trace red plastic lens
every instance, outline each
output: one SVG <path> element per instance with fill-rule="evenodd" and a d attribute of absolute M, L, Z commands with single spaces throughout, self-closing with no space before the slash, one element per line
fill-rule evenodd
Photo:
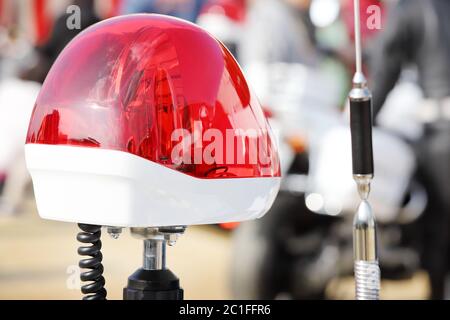
<path fill-rule="evenodd" d="M 197 26 L 179 19 L 158 15 L 131 15 L 106 20 L 84 31 L 69 44 L 54 64 L 44 84 L 35 106 L 27 137 L 27 143 L 79 146 L 118 150 L 133 154 L 198 178 L 267 177 L 280 176 L 280 171 L 276 147 L 260 104 L 250 90 L 236 61 L 222 44 Z"/>

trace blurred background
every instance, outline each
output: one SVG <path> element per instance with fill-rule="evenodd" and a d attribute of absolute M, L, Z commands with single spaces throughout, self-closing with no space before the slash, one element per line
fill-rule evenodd
<path fill-rule="evenodd" d="M 0 299 L 80 299 L 76 225 L 41 220 L 36 211 L 31 183 L 24 164 L 23 145 L 30 116 L 40 87 L 53 63 L 66 44 L 83 29 L 103 19 L 123 14 L 143 12 L 168 14 L 197 23 L 223 42 L 235 56 L 260 100 L 278 139 L 283 174 L 282 189 L 272 209 L 263 219 L 237 224 L 191 227 L 168 254 L 168 265 L 179 276 L 188 299 L 353 299 L 352 218 L 359 200 L 351 173 L 351 149 L 346 99 L 354 72 L 353 31 L 353 0 L 0 0 Z M 444 299 L 450 296 L 449 260 L 450 188 L 450 1 L 446 0 L 361 0 L 364 66 L 373 94 L 375 127 L 374 132 L 375 178 L 370 199 L 379 224 L 379 244 L 383 299 Z M 141 263 L 141 244 L 125 232 L 117 241 L 104 234 L 104 264 L 109 299 L 119 299 L 127 278 Z M 70 4 L 80 7 L 80 29 L 69 30 L 66 20 L 71 17 Z"/>

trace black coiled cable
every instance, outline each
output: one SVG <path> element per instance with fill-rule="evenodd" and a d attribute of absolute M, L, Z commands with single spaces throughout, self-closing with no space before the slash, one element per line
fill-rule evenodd
<path fill-rule="evenodd" d="M 102 262 L 103 257 L 101 251 L 102 243 L 100 239 L 101 237 L 101 226 L 82 224 L 78 224 L 79 228 L 83 231 L 78 233 L 77 238 L 78 241 L 84 244 L 93 244 L 90 246 L 82 246 L 78 248 L 78 254 L 82 256 L 90 256 L 90 258 L 80 260 L 79 265 L 80 269 L 88 269 L 88 271 L 83 272 L 79 275 L 82 282 L 89 282 L 81 287 L 82 293 L 86 295 L 82 300 L 106 300 L 107 290 L 104 288 L 105 284 L 105 278 L 102 276 L 104 269 Z"/>

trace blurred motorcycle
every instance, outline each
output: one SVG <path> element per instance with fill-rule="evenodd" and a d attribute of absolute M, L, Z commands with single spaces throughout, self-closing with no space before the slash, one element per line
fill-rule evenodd
<path fill-rule="evenodd" d="M 21 203 L 26 187 L 31 181 L 25 166 L 23 144 L 25 140 L 29 119 L 31 115 L 35 101 L 40 89 L 40 84 L 34 82 L 26 81 L 14 78 L 0 80 L 0 184 L 0 215 L 5 214 L 14 214 L 18 209 Z"/>
<path fill-rule="evenodd" d="M 261 220 L 242 224 L 234 234 L 235 253 L 232 269 L 232 283 L 235 299 L 270 299 L 279 298 L 302 299 L 322 299 L 327 297 L 327 287 L 333 279 L 353 275 L 351 223 L 360 198 L 355 190 L 351 167 L 351 141 L 348 123 L 336 107 L 339 102 L 339 83 L 325 74 L 300 66 L 277 65 L 263 71 L 289 78 L 289 81 L 274 81 L 265 85 L 277 107 L 272 109 L 273 117 L 271 121 L 278 130 L 283 176 L 282 190 L 270 212 Z M 399 108 L 406 105 L 412 114 L 421 97 L 416 85 L 410 81 L 403 81 L 391 95 L 380 117 L 380 126 L 373 131 L 376 174 L 371 194 L 371 201 L 379 224 L 380 260 L 383 279 L 408 279 L 421 268 L 420 251 L 420 218 L 427 205 L 427 188 L 416 179 L 416 158 L 408 141 L 421 137 L 420 126 Z"/>
<path fill-rule="evenodd" d="M 232 273 L 233 292 L 236 298 L 249 299 L 285 297 L 298 299 L 325 298 L 327 286 L 333 278 L 353 274 L 351 220 L 359 201 L 351 174 L 351 152 L 349 127 L 337 106 L 342 105 L 348 91 L 345 67 L 329 58 L 318 69 L 299 64 L 283 63 L 261 64 L 253 61 L 244 69 L 257 94 L 263 102 L 272 127 L 277 136 L 283 175 L 282 190 L 272 210 L 261 220 L 242 224 L 234 234 L 235 246 Z M 377 175 L 371 197 L 380 225 L 381 257 L 383 277 L 397 279 L 411 276 L 420 266 L 420 261 L 416 225 L 427 204 L 426 189 L 415 178 L 415 158 L 411 147 L 407 141 L 418 139 L 422 129 L 415 121 L 412 106 L 421 100 L 420 91 L 413 81 L 403 81 L 391 95 L 379 118 L 380 127 L 374 133 Z M 245 15 L 245 9 L 241 0 L 212 0 L 205 6 L 197 22 L 224 42 L 233 52 L 237 53 Z M 339 2 L 334 0 L 314 0 L 310 12 L 312 22 L 319 28 L 318 36 L 332 48 L 341 46 L 344 40 L 335 31 L 342 28 L 337 20 L 339 13 Z"/>

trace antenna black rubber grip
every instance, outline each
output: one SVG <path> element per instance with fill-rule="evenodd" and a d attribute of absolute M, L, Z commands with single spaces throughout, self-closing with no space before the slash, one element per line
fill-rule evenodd
<path fill-rule="evenodd" d="M 374 175 L 373 147 L 372 142 L 372 103 L 371 99 L 362 100 L 358 100 L 350 98 L 350 123 L 351 129 L 352 151 L 353 173 L 355 175 Z"/>

